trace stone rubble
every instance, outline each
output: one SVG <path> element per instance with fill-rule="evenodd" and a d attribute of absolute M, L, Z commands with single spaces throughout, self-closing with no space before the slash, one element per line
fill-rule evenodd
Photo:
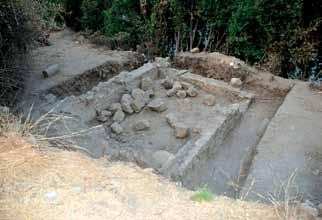
<path fill-rule="evenodd" d="M 141 120 L 137 122 L 136 123 L 133 128 L 134 128 L 135 131 L 139 131 L 148 130 L 150 128 L 150 124 L 149 121 L 145 120 Z"/>
<path fill-rule="evenodd" d="M 125 113 L 131 114 L 135 111 L 132 109 L 133 97 L 132 99 L 131 95 L 127 94 L 124 94 L 121 99 L 121 104 L 122 108 Z"/>
<path fill-rule="evenodd" d="M 152 79 L 149 77 L 144 77 L 143 79 L 142 77 L 141 84 L 141 89 L 145 91 L 149 90 L 149 89 L 153 88 L 153 83 L 154 83 Z"/>
<path fill-rule="evenodd" d="M 103 110 L 99 115 L 97 118 L 98 121 L 101 122 L 107 122 L 109 119 L 113 114 L 111 111 Z"/>
<path fill-rule="evenodd" d="M 197 89 L 192 86 L 190 87 L 189 87 L 187 91 L 187 95 L 190 97 L 197 97 L 199 92 L 198 91 Z"/>
<path fill-rule="evenodd" d="M 132 94 L 133 100 L 131 106 L 134 111 L 135 112 L 137 113 L 141 111 L 145 106 L 149 100 L 149 98 L 143 90 L 139 89 L 134 89 L 132 90 Z"/>
<path fill-rule="evenodd" d="M 111 104 L 111 106 L 109 108 L 110 111 L 115 112 L 119 110 L 122 110 L 122 107 L 120 103 L 115 103 Z"/>
<path fill-rule="evenodd" d="M 214 106 L 216 101 L 214 96 L 212 95 L 207 95 L 209 94 L 205 95 L 203 102 L 204 105 L 209 106 Z"/>
<path fill-rule="evenodd" d="M 243 83 L 242 82 L 240 78 L 231 78 L 230 84 L 234 87 L 238 88 L 241 87 Z"/>
<path fill-rule="evenodd" d="M 149 109 L 153 110 L 151 111 L 159 112 L 163 112 L 167 110 L 167 107 L 164 101 L 160 98 L 157 98 L 153 100 L 148 104 Z"/>
<path fill-rule="evenodd" d="M 118 122 L 114 122 L 111 126 L 111 129 L 113 133 L 117 134 L 121 134 L 123 132 L 123 128 L 122 127 Z"/>
<path fill-rule="evenodd" d="M 187 97 L 187 92 L 183 90 L 178 90 L 176 94 L 177 97 L 182 99 Z"/>
<path fill-rule="evenodd" d="M 162 80 L 161 84 L 164 88 L 168 90 L 173 88 L 173 84 L 174 84 L 173 80 L 168 77 L 165 78 L 167 79 Z"/>
<path fill-rule="evenodd" d="M 125 114 L 122 110 L 118 110 L 114 113 L 113 117 L 113 121 L 116 122 L 122 122 L 125 118 Z"/>

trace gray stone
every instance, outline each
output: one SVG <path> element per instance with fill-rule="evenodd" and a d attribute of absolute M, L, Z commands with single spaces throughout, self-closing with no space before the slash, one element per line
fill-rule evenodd
<path fill-rule="evenodd" d="M 187 94 L 187 92 L 183 90 L 179 90 L 178 92 L 177 90 L 176 96 L 179 98 L 186 98 Z"/>
<path fill-rule="evenodd" d="M 178 123 L 178 119 L 177 118 L 173 113 L 170 113 L 166 115 L 166 119 L 168 124 L 172 127 L 175 127 L 175 123 L 176 124 Z"/>
<path fill-rule="evenodd" d="M 135 129 L 133 130 L 140 131 L 146 130 L 150 128 L 150 124 L 149 121 L 145 120 L 141 120 L 137 122 L 136 122 L 133 128 Z"/>
<path fill-rule="evenodd" d="M 145 105 L 146 105 L 149 100 L 146 94 L 143 90 L 139 89 L 134 89 L 132 92 L 133 101 L 131 106 L 134 111 L 136 112 L 140 112 Z"/>
<path fill-rule="evenodd" d="M 108 121 L 108 120 L 113 114 L 111 111 L 103 110 L 99 115 L 97 118 L 97 120 L 101 122 L 105 122 Z"/>
<path fill-rule="evenodd" d="M 212 95 L 205 95 L 203 102 L 204 105 L 210 106 L 214 106 L 215 104 L 215 97 Z"/>
<path fill-rule="evenodd" d="M 182 86 L 180 82 L 176 81 L 175 83 L 174 81 L 173 88 L 173 89 L 177 91 L 183 88 L 182 87 Z"/>
<path fill-rule="evenodd" d="M 121 99 L 121 104 L 122 108 L 125 113 L 132 114 L 134 112 L 131 105 L 132 105 L 133 101 L 133 98 L 128 94 L 124 94 Z"/>
<path fill-rule="evenodd" d="M 194 97 L 198 96 L 198 90 L 192 86 L 190 87 L 189 87 L 187 91 L 187 95 L 190 97 Z"/>
<path fill-rule="evenodd" d="M 176 90 L 172 88 L 173 89 L 168 90 L 166 93 L 167 96 L 170 97 L 174 96 L 177 92 Z"/>
<path fill-rule="evenodd" d="M 161 84 L 164 88 L 168 90 L 173 88 L 173 84 L 174 84 L 173 80 L 167 77 L 166 79 L 162 80 Z"/>
<path fill-rule="evenodd" d="M 119 110 L 115 112 L 113 116 L 113 121 L 116 122 L 122 122 L 125 118 L 125 113 L 121 110 Z"/>
<path fill-rule="evenodd" d="M 109 108 L 110 111 L 115 112 L 119 110 L 122 110 L 122 107 L 120 103 L 115 103 L 111 104 L 111 106 Z"/>
<path fill-rule="evenodd" d="M 191 87 L 193 86 L 190 84 L 191 83 L 181 81 L 180 84 L 181 84 L 183 89 L 186 90 L 187 90 Z"/>
<path fill-rule="evenodd" d="M 199 53 L 200 51 L 200 49 L 196 47 L 196 48 L 191 49 L 190 52 L 193 53 Z"/>
<path fill-rule="evenodd" d="M 165 103 L 162 99 L 158 98 L 157 98 L 153 100 L 148 104 L 149 109 L 151 109 L 153 111 L 158 112 L 162 112 L 167 110 L 167 107 Z"/>
<path fill-rule="evenodd" d="M 174 155 L 166 151 L 161 150 L 156 152 L 155 152 L 152 157 L 153 157 L 153 161 L 155 169 L 156 168 L 161 168 L 163 164 L 164 164 L 170 160 L 174 159 Z"/>
<path fill-rule="evenodd" d="M 230 84 L 234 87 L 237 87 L 235 88 L 241 87 L 243 83 L 242 82 L 240 78 L 231 78 Z"/>
<path fill-rule="evenodd" d="M 154 83 L 152 79 L 149 77 L 144 77 L 143 79 L 142 77 L 141 84 L 141 89 L 145 91 L 147 91 L 149 89 L 153 88 L 153 83 Z"/>
<path fill-rule="evenodd" d="M 179 139 L 183 139 L 189 136 L 189 129 L 185 124 L 181 123 L 176 123 L 174 126 L 175 133 L 175 137 Z"/>
<path fill-rule="evenodd" d="M 123 132 L 123 128 L 122 127 L 118 122 L 114 122 L 111 126 L 111 129 L 113 133 L 117 134 L 121 134 Z"/>

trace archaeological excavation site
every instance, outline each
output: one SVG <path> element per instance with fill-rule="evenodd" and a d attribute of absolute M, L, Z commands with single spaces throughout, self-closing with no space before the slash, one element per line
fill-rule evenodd
<path fill-rule="evenodd" d="M 249 66 L 237 58 L 227 56 L 217 53 L 179 53 L 172 62 L 166 58 L 156 58 L 154 62 L 144 63 L 144 57 L 137 52 L 101 51 L 94 49 L 85 49 L 68 39 L 68 33 L 57 33 L 55 44 L 68 46 L 70 50 L 62 50 L 57 53 L 61 56 L 52 56 L 50 47 L 42 48 L 35 54 L 37 64 L 32 66 L 34 72 L 40 72 L 47 65 L 49 60 L 60 64 L 62 68 L 61 73 L 45 78 L 40 74 L 36 75 L 28 83 L 27 91 L 18 108 L 34 121 L 40 120 L 38 129 L 55 147 L 71 151 L 79 151 L 93 158 L 107 158 L 112 161 L 133 163 L 144 169 L 152 168 L 155 173 L 189 190 L 195 190 L 206 185 L 212 193 L 233 198 L 268 203 L 272 197 L 278 201 L 284 201 L 286 196 L 319 203 L 322 197 L 322 154 L 321 147 L 322 133 L 321 120 L 322 98 L 321 94 L 308 95 L 311 91 L 306 83 L 287 80 Z M 303 111 L 310 117 L 299 117 Z"/>

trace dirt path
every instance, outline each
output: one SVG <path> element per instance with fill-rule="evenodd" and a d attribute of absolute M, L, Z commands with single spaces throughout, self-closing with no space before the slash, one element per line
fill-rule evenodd
<path fill-rule="evenodd" d="M 51 46 L 40 47 L 32 51 L 28 65 L 29 72 L 25 86 L 25 92 L 22 99 L 22 103 L 29 103 L 37 100 L 39 95 L 44 95 L 47 91 L 68 81 L 75 79 L 88 71 L 105 64 L 110 65 L 117 65 L 121 69 L 130 66 L 129 69 L 136 68 L 144 63 L 136 60 L 138 54 L 128 51 L 111 51 L 96 48 L 92 45 L 85 42 L 81 42 L 77 41 L 77 34 L 68 29 L 61 31 L 52 33 L 50 37 Z M 52 64 L 59 64 L 60 68 L 60 72 L 49 78 L 44 78 L 42 72 L 47 66 Z"/>

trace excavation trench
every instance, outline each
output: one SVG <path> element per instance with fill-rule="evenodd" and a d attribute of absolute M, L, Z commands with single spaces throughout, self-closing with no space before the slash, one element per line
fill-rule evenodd
<path fill-rule="evenodd" d="M 46 132 L 48 137 L 53 139 L 56 145 L 83 151 L 94 157 L 108 156 L 112 160 L 134 162 L 144 168 L 152 168 L 161 174 L 177 182 L 190 189 L 194 189 L 206 185 L 216 194 L 223 194 L 233 197 L 237 197 L 244 180 L 247 176 L 257 144 L 274 114 L 283 100 L 284 96 L 272 94 L 268 91 L 258 91 L 251 86 L 241 89 L 235 88 L 227 83 L 197 75 L 188 71 L 162 67 L 152 63 L 143 66 L 133 71 L 115 74 L 120 67 L 111 67 L 110 73 L 102 78 L 102 71 L 95 69 L 57 86 L 48 91 L 52 99 L 40 105 L 33 114 L 38 116 L 52 108 L 50 115 L 60 115 L 63 120 L 51 117 L 47 120 Z M 178 89 L 185 95 L 174 94 L 169 96 L 169 89 L 164 86 L 165 81 L 178 82 L 183 88 Z M 132 99 L 132 110 L 125 111 L 126 101 L 124 97 Z M 197 95 L 187 96 L 188 91 L 193 88 Z M 115 103 L 122 103 L 122 110 L 116 108 Z M 156 105 L 153 110 L 151 103 Z M 113 104 L 116 109 L 110 109 Z M 63 136 L 58 140 L 54 138 Z"/>

